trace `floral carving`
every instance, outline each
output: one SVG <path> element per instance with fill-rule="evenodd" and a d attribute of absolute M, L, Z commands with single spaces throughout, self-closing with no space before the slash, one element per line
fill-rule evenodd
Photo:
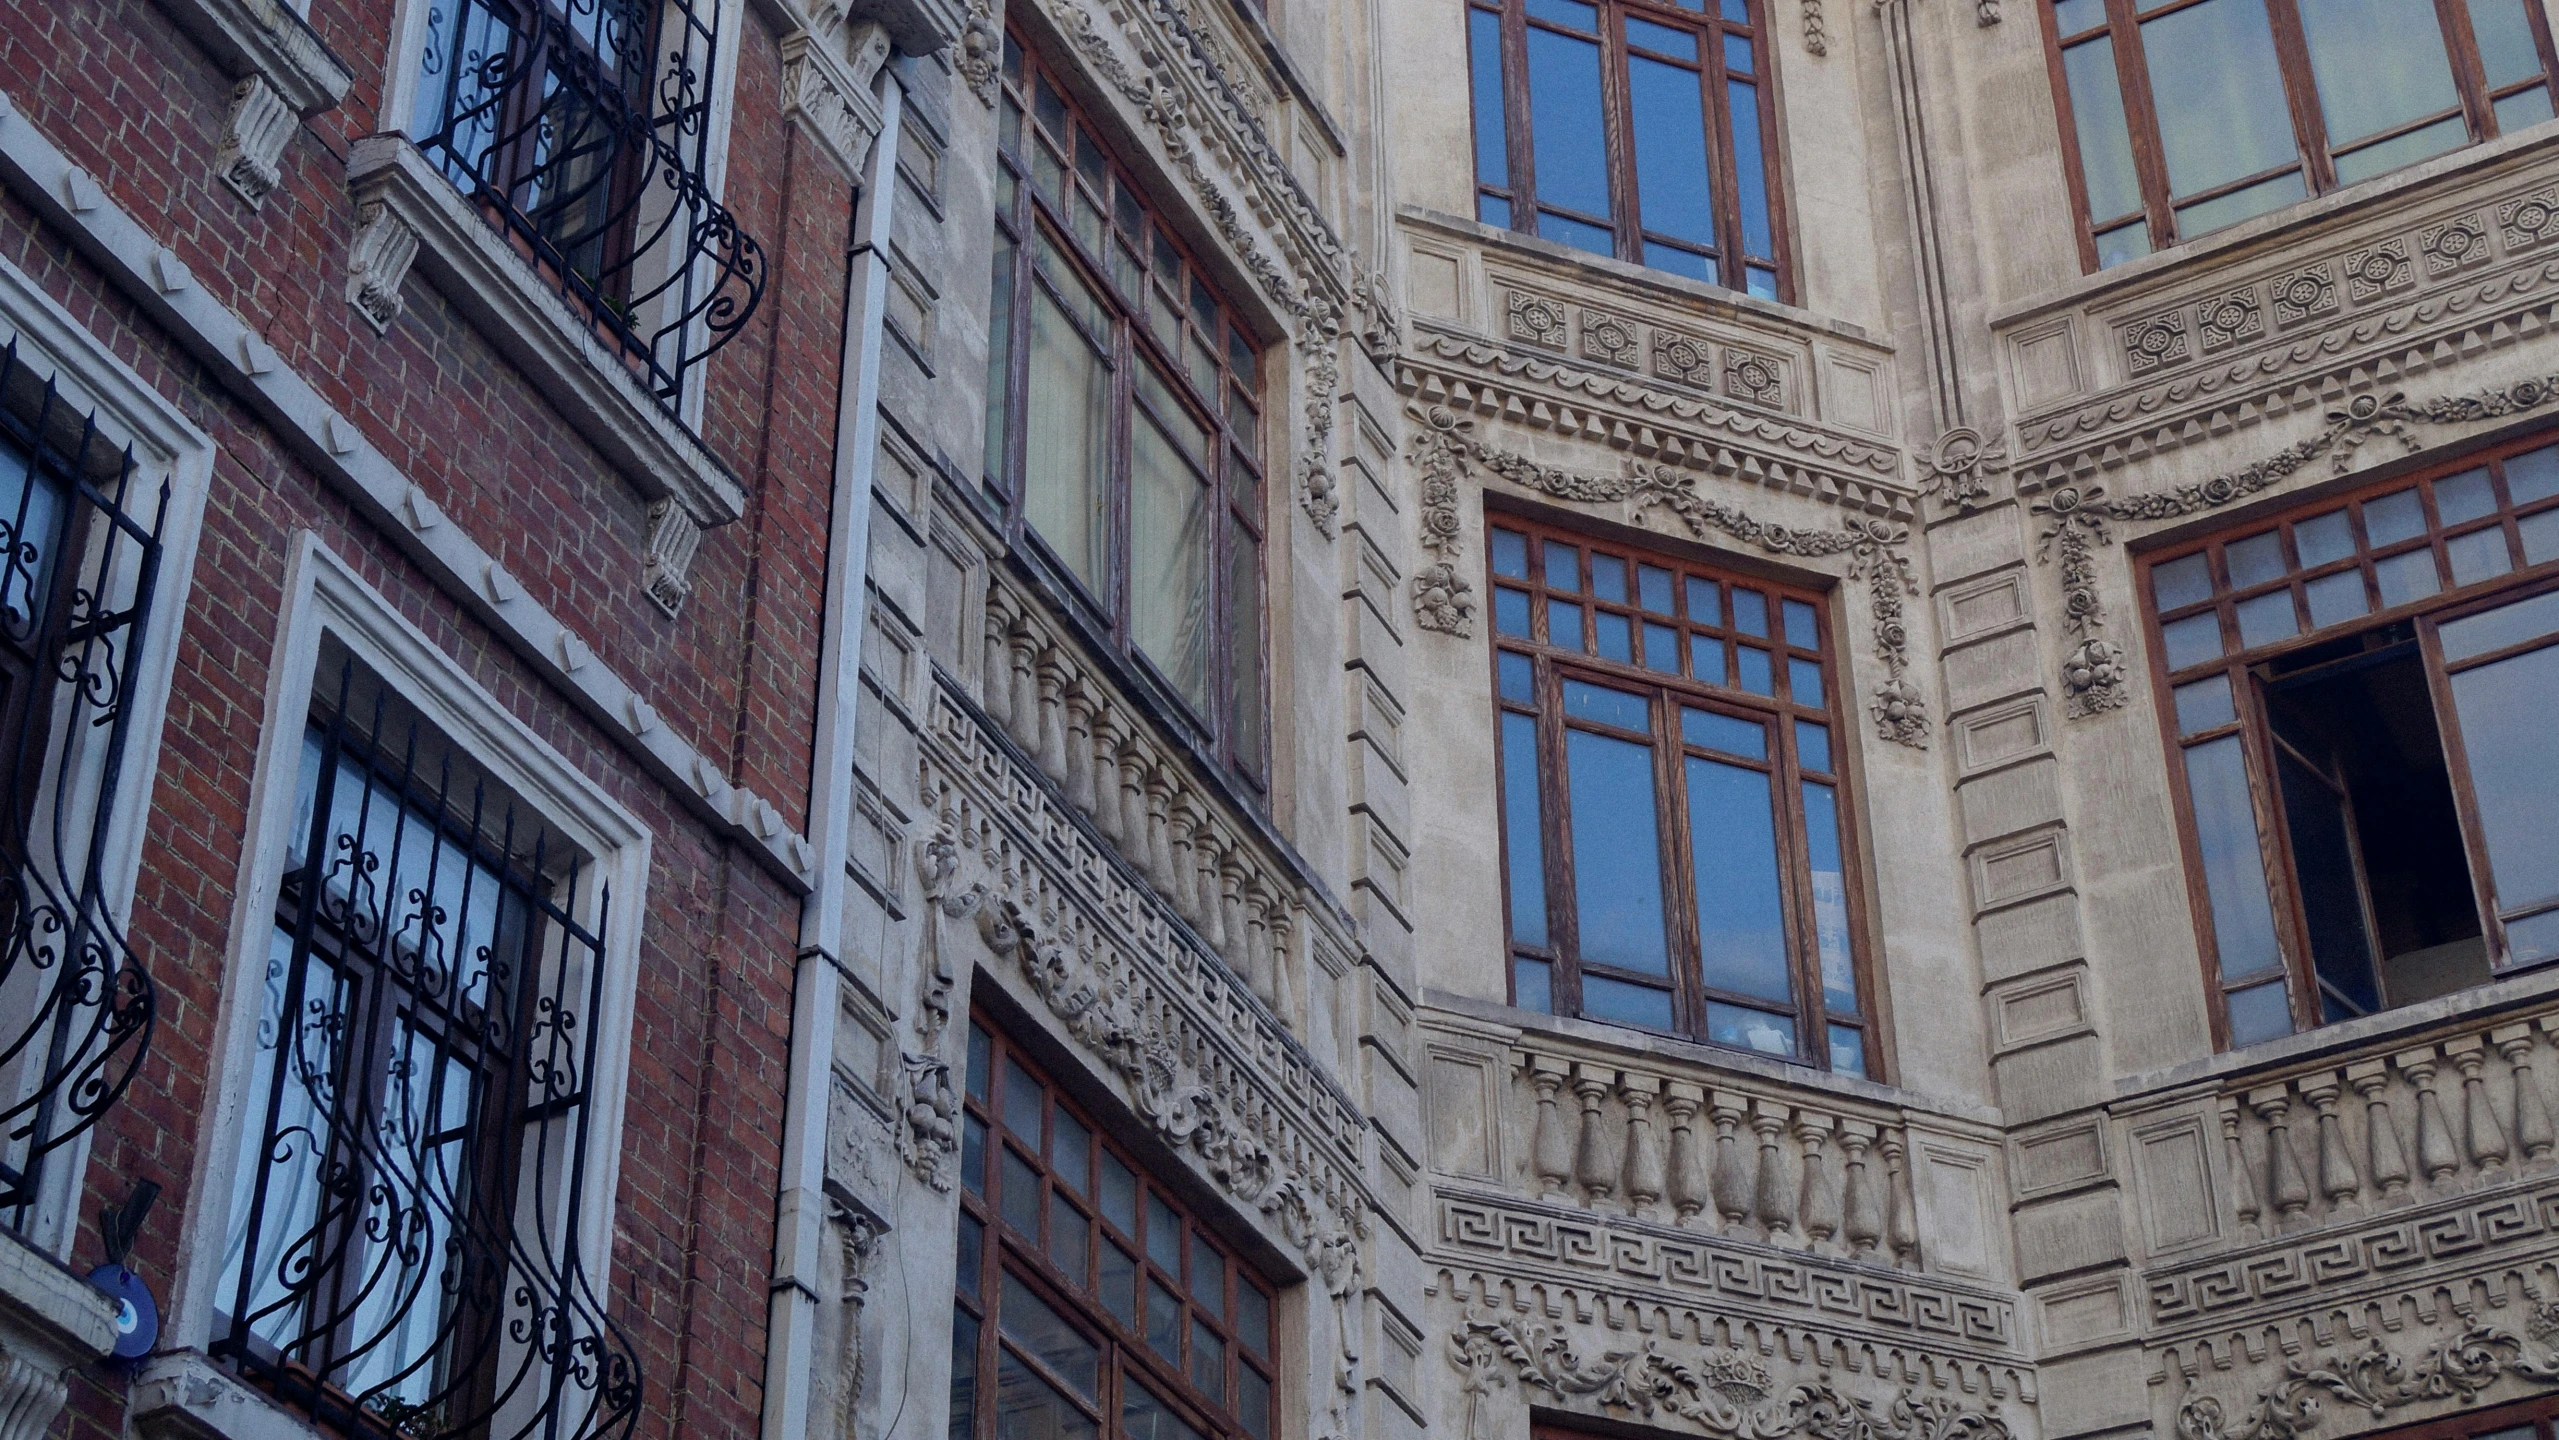
<path fill-rule="evenodd" d="M 2203 351 L 2208 355 L 2257 339 L 2263 334 L 2263 310 L 2254 287 L 2248 286 L 2196 305 L 2195 317 Z"/>
<path fill-rule="evenodd" d="M 997 22 L 993 0 L 969 0 L 966 24 L 954 58 L 954 67 L 981 103 L 992 109 L 996 104 L 1002 49 L 1001 27 Z"/>
<path fill-rule="evenodd" d="M 2533 1306 L 2525 1326 L 2531 1342 L 2501 1327 L 2473 1324 L 2451 1339 L 2427 1347 L 2414 1361 L 2388 1350 L 2377 1335 L 2365 1350 L 2294 1359 L 2286 1363 L 2282 1379 L 2256 1395 L 2236 1423 L 2216 1397 L 2191 1394 L 2179 1408 L 2176 1424 L 2180 1440 L 2296 1440 L 2317 1430 L 2324 1423 L 2323 1396 L 2332 1397 L 2380 1422 L 2390 1411 L 2428 1400 L 2452 1400 L 2468 1406 L 2493 1384 L 2510 1376 L 2542 1384 L 2559 1383 L 2559 1354 L 2548 1347 L 2559 1329 L 2559 1302 L 2543 1301 Z"/>
<path fill-rule="evenodd" d="M 941 920 L 972 916 L 983 902 L 980 891 L 953 892 L 951 885 L 958 863 L 957 834 L 947 825 L 916 844 L 916 869 L 924 899 L 923 970 L 912 1048 L 902 1048 L 897 1108 L 902 1119 L 896 1140 L 901 1159 L 935 1190 L 949 1192 L 953 1183 L 953 1158 L 957 1151 L 960 1102 L 949 1062 L 941 1057 L 942 1039 L 950 1022 L 956 974 L 941 939 Z"/>
<path fill-rule="evenodd" d="M 2552 187 L 2500 203 L 2495 214 L 2506 250 L 2517 251 L 2539 245 L 2559 231 L 2559 187 Z"/>
<path fill-rule="evenodd" d="M 1626 319 L 1604 312 L 1586 308 L 1581 312 L 1582 354 L 1588 358 L 1631 368 L 1637 364 L 1638 346 L 1636 327 Z"/>
<path fill-rule="evenodd" d="M 1351 292 L 1351 305 L 1361 321 L 1357 339 L 1371 360 L 1383 366 L 1400 350 L 1403 336 L 1402 319 L 1389 293 L 1388 278 L 1382 270 L 1372 270 L 1354 277 Z"/>
<path fill-rule="evenodd" d="M 1934 489 L 1941 502 L 1965 513 L 1993 498 L 1992 476 L 2007 467 L 2006 450 L 1992 446 L 1978 430 L 1966 425 L 1949 430 L 1938 438 L 1929 465 L 1935 478 Z"/>
<path fill-rule="evenodd" d="M 1724 352 L 1724 387 L 1728 396 L 1773 408 L 1784 408 L 1783 370 L 1779 362 L 1769 357 L 1727 346 Z"/>
<path fill-rule="evenodd" d="M 2414 284 L 2414 270 L 2405 239 L 2391 239 L 2353 252 L 2347 256 L 2344 264 L 2350 300 L 2361 304 Z"/>
<path fill-rule="evenodd" d="M 1702 387 L 1711 384 L 1712 360 L 1709 344 L 1704 340 L 1670 331 L 1656 330 L 1653 335 L 1653 367 L 1656 374 L 1671 381 Z"/>
<path fill-rule="evenodd" d="M 1782 1391 L 1766 1366 L 1726 1344 L 1707 1348 L 1689 1360 L 1664 1354 L 1656 1341 L 1586 1359 L 1574 1351 L 1566 1337 L 1543 1324 L 1508 1315 L 1485 1317 L 1470 1312 L 1449 1340 L 1449 1359 L 1462 1374 L 1472 1405 L 1505 1384 L 1645 1419 L 1680 1418 L 1720 1435 L 1765 1440 L 1802 1436 L 1822 1440 L 2008 1440 L 2012 1432 L 1994 1411 L 1968 1409 L 1952 1398 L 1900 1390 L 1883 1406 L 1845 1395 L 1828 1384 L 1798 1384 Z"/>
<path fill-rule="evenodd" d="M 1437 561 L 1415 574 L 1416 615 L 1424 628 L 1466 635 L 1473 611 L 1466 584 L 1455 569 L 1463 550 L 1458 483 L 1475 466 L 1525 490 L 1581 504 L 1632 502 L 1640 516 L 1666 510 L 1697 538 L 1722 536 L 1774 555 L 1807 558 L 1846 556 L 1848 580 L 1867 585 L 1874 643 L 1887 668 L 1886 684 L 1902 698 L 1891 724 L 1877 711 L 1877 734 L 1884 739 L 1924 748 L 1931 726 L 1924 701 L 1909 679 L 1905 599 L 1918 593 L 1904 527 L 1880 520 L 1853 516 L 1835 530 L 1773 525 L 1699 492 L 1697 476 L 1674 466 L 1629 460 L 1622 476 L 1589 475 L 1546 465 L 1476 438 L 1473 423 L 1442 408 L 1415 408 L 1414 460 L 1421 479 L 1421 542 Z M 1458 606 L 1454 624 L 1446 623 L 1450 604 Z"/>
<path fill-rule="evenodd" d="M 2484 217 L 2476 212 L 2426 227 L 2419 235 L 2419 247 L 2430 280 L 2484 263 L 2492 258 Z"/>
<path fill-rule="evenodd" d="M 2467 394 L 2411 403 L 2402 393 L 2360 395 L 2328 411 L 2321 431 L 2241 469 L 2165 491 L 2110 498 L 2102 486 L 2064 486 L 2051 490 L 2031 508 L 2045 523 L 2038 536 L 2038 562 L 2047 563 L 2059 553 L 2068 627 L 2079 641 L 2063 665 L 2071 715 L 2086 716 L 2121 707 L 2125 667 L 2119 647 L 2098 637 L 2105 621 L 2096 590 L 2095 550 L 2112 542 L 2109 522 L 2170 520 L 2218 509 L 2278 486 L 2319 457 L 2329 457 L 2332 473 L 2345 474 L 2363 445 L 2389 439 L 2411 454 L 2421 447 L 2417 427 L 2474 423 L 2537 411 L 2559 399 L 2559 373 Z"/>
<path fill-rule="evenodd" d="M 2318 262 L 2290 272 L 2276 279 L 2270 287 L 2277 325 L 2288 328 L 2308 320 L 2332 316 L 2338 309 L 2336 282 L 2327 262 Z"/>
<path fill-rule="evenodd" d="M 2120 338 L 2129 373 L 2137 377 L 2184 362 L 2191 354 L 2187 324 L 2181 313 L 2170 311 L 2156 314 L 2122 328 Z"/>
<path fill-rule="evenodd" d="M 1565 308 L 1556 301 L 1519 291 L 1510 291 L 1507 298 L 1508 327 L 1510 337 L 1561 351 L 1568 343 L 1568 323 Z"/>
<path fill-rule="evenodd" d="M 1828 54 L 1829 45 L 1824 16 L 1822 0 L 1800 0 L 1805 46 L 1808 52 L 1816 56 Z"/>

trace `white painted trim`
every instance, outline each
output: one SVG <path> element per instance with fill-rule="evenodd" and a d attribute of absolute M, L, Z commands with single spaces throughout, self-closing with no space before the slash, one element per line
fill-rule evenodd
<path fill-rule="evenodd" d="M 122 925 L 130 913 L 158 763 L 165 710 L 190 595 L 193 564 L 215 453 L 211 439 L 15 265 L 0 257 L 0 344 L 17 341 L 21 363 L 53 380 L 61 399 L 93 418 L 103 439 L 132 452 L 137 468 L 129 495 L 147 519 L 164 479 L 170 490 L 157 592 L 145 632 L 137 688 L 126 700 L 134 717 L 113 812 L 101 818 L 107 829 L 105 889 L 110 914 Z M 76 1232 L 76 1208 L 90 1143 L 83 1136 L 54 1163 L 28 1239 L 57 1258 L 67 1258 Z"/>
<path fill-rule="evenodd" d="M 274 352 L 258 331 L 188 276 L 183 265 L 55 147 L 0 91 L 0 180 L 103 270 L 112 283 L 207 368 L 208 375 L 272 426 L 279 441 L 415 562 L 436 585 L 469 611 L 630 754 L 711 830 L 738 843 L 797 894 L 812 884 L 814 853 L 803 835 L 787 829 L 769 800 L 727 782 L 726 766 L 673 732 L 643 695 L 595 657 L 582 638 L 527 596 L 481 544 L 448 518 L 359 429 Z"/>
<path fill-rule="evenodd" d="M 242 1108 L 254 1058 L 274 914 L 297 816 L 297 782 L 316 669 L 324 639 L 336 640 L 452 743 L 592 859 L 587 879 L 568 904 L 583 924 L 601 925 L 605 943 L 596 1068 L 589 1078 L 588 1103 L 595 1107 L 585 1183 L 592 1201 L 574 1241 L 598 1296 L 610 1294 L 610 1266 L 633 1018 L 652 836 L 640 821 L 489 694 L 313 534 L 302 530 L 292 543 L 225 961 L 208 1104 L 198 1121 L 193 1178 L 167 1332 L 172 1347 L 203 1349 L 209 1340 L 224 1254 Z"/>

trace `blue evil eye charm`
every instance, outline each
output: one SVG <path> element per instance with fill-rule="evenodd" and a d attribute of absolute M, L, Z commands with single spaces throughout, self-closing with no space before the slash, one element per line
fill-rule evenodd
<path fill-rule="evenodd" d="M 156 1301 L 146 1282 L 136 1273 L 119 1264 L 104 1264 L 93 1270 L 87 1278 L 91 1285 L 118 1303 L 115 1325 L 116 1338 L 112 1356 L 116 1361 L 132 1363 L 147 1355 L 156 1345 L 159 1323 Z"/>

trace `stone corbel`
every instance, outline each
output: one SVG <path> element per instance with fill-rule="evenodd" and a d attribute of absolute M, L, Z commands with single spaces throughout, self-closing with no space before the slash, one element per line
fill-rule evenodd
<path fill-rule="evenodd" d="M 301 119 L 336 107 L 350 90 L 351 74 L 286 0 L 158 0 L 162 7 L 238 82 L 216 147 L 215 166 L 218 177 L 255 208 L 281 180 L 281 155 Z"/>
<path fill-rule="evenodd" d="M 796 30 L 782 39 L 784 113 L 802 128 L 849 177 L 861 176 L 884 119 L 870 87 L 891 52 L 891 41 L 886 27 L 875 20 Z"/>
<path fill-rule="evenodd" d="M 0 1440 L 43 1440 L 65 1403 L 71 1374 L 109 1354 L 115 1343 L 116 1302 L 14 1235 L 0 1235 Z"/>
<path fill-rule="evenodd" d="M 349 272 L 345 294 L 347 302 L 378 333 L 384 333 L 403 310 L 402 287 L 420 246 L 420 237 L 415 227 L 389 204 L 377 199 L 360 204 L 357 231 L 350 245 Z"/>
<path fill-rule="evenodd" d="M 671 497 L 661 497 L 648 503 L 644 583 L 650 598 L 671 615 L 677 612 L 693 587 L 688 572 L 704 536 L 699 522 Z"/>

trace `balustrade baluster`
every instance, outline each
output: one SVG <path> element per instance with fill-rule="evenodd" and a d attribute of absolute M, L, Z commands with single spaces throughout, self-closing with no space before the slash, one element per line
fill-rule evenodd
<path fill-rule="evenodd" d="M 1696 1133 L 1696 1120 L 1706 1100 L 1704 1088 L 1688 1082 L 1670 1081 L 1664 1101 L 1671 1130 L 1668 1191 L 1679 1224 L 1690 1227 L 1698 1215 L 1712 1205 L 1712 1192 L 1705 1162 Z"/>
<path fill-rule="evenodd" d="M 979 694 L 984 707 L 993 721 L 1009 733 L 1012 729 L 1011 712 L 1012 666 L 1007 632 L 1009 617 L 1000 589 L 991 589 L 983 617 L 982 647 L 979 657 Z"/>
<path fill-rule="evenodd" d="M 1653 1131 L 1651 1111 L 1664 1083 L 1658 1078 L 1627 1073 L 1620 1081 L 1620 1092 L 1628 1108 L 1624 1188 L 1630 1213 L 1642 1218 L 1654 1218 L 1666 1184 L 1665 1167 L 1659 1143 Z"/>
<path fill-rule="evenodd" d="M 2310 1196 L 2310 1188 L 2289 1138 L 2290 1093 L 2283 1085 L 2252 1089 L 2246 1100 L 2266 1126 L 2267 1199 L 2277 1208 L 2279 1228 L 2293 1229 L 2304 1223 Z"/>
<path fill-rule="evenodd" d="M 1920 1268 L 1921 1261 L 1913 1184 L 1907 1161 L 1907 1129 L 1887 1129 L 1878 1142 L 1887 1164 L 1888 1208 L 1885 1239 L 1897 1267 L 1912 1270 Z"/>
<path fill-rule="evenodd" d="M 1170 859 L 1168 867 L 1169 898 L 1176 911 L 1196 927 L 1201 926 L 1202 918 L 1198 897 L 1200 863 L 1197 852 L 1194 825 L 1196 816 L 1187 795 L 1171 788 L 1168 780 L 1167 826 L 1170 843 Z M 1168 767 L 1159 766 L 1158 775 L 1163 775 Z"/>
<path fill-rule="evenodd" d="M 1564 1062 L 1549 1057 L 1530 1055 L 1523 1066 L 1536 1093 L 1537 1117 L 1533 1145 L 1533 1165 L 1544 1199 L 1552 1202 L 1569 1201 L 1573 1141 L 1558 1105 L 1558 1095 L 1569 1077 Z"/>
<path fill-rule="evenodd" d="M 1053 646 L 1042 649 L 1036 668 L 1036 688 L 1038 712 L 1035 757 L 1040 769 L 1054 781 L 1063 782 L 1066 772 L 1066 741 L 1064 731 L 1063 696 L 1068 676 L 1064 656 Z"/>
<path fill-rule="evenodd" d="M 2461 1071 L 2464 1097 L 2465 1135 L 2469 1160 L 2482 1172 L 2502 1171 L 2511 1153 L 2507 1138 L 2488 1094 L 2483 1072 L 2486 1056 L 2485 1042 L 2478 1036 L 2464 1036 L 2446 1043 L 2444 1051 Z"/>
<path fill-rule="evenodd" d="M 2435 1083 L 2440 1061 L 2437 1050 L 2430 1046 L 2399 1053 L 2393 1060 L 2418 1092 L 2417 1113 L 2418 1164 L 2431 1188 L 2443 1186 L 2460 1167 L 2449 1121 L 2444 1114 Z"/>
<path fill-rule="evenodd" d="M 1852 1255 L 1872 1259 L 1881 1239 L 1880 1209 L 1874 1194 L 1874 1182 L 1867 1155 L 1876 1138 L 1876 1128 L 1862 1121 L 1846 1120 L 1840 1125 L 1839 1140 L 1845 1155 L 1845 1195 L 1842 1234 Z"/>
<path fill-rule="evenodd" d="M 2552 1120 L 2532 1069 L 2533 1033 L 2530 1025 L 2519 1023 L 2492 1030 L 2489 1038 L 2512 1068 L 2514 1139 L 2524 1152 L 2523 1166 L 2536 1169 L 2548 1164 L 2559 1136 L 2554 1136 Z"/>
<path fill-rule="evenodd" d="M 1759 1140 L 1759 1165 L 1754 1193 L 1753 1214 L 1771 1240 L 1786 1244 L 1793 1239 L 1796 1202 L 1796 1183 L 1781 1149 L 1780 1138 L 1786 1131 L 1791 1115 L 1789 1107 L 1763 1099 L 1754 1099 L 1750 1123 Z"/>
<path fill-rule="evenodd" d="M 1793 1131 L 1802 1149 L 1802 1177 L 1799 1208 L 1800 1226 L 1808 1246 L 1819 1254 L 1836 1254 L 1832 1241 L 1841 1226 L 1842 1198 L 1828 1162 L 1827 1145 L 1835 1123 L 1832 1117 L 1798 1110 Z"/>
<path fill-rule="evenodd" d="M 1016 614 L 1009 631 L 1013 685 L 1009 709 L 1010 732 L 1017 745 L 1027 754 L 1036 756 L 1039 744 L 1040 726 L 1037 667 L 1039 644 L 1037 634 L 1025 617 Z"/>
<path fill-rule="evenodd" d="M 2303 1098 L 2311 1104 L 2316 1115 L 2317 1182 L 2332 1215 L 2361 1213 L 2362 1178 L 2356 1168 L 2338 1111 L 2342 1085 L 2340 1076 L 2332 1072 L 2299 1078 L 2295 1086 Z"/>
<path fill-rule="evenodd" d="M 1172 781 L 1162 767 L 1152 765 L 1143 751 L 1137 751 L 1132 774 L 1139 776 L 1144 789 L 1149 858 L 1147 868 L 1153 883 L 1171 899 L 1179 874 L 1172 848 Z"/>
<path fill-rule="evenodd" d="M 1271 901 L 1268 914 L 1268 958 L 1271 992 L 1270 999 L 1275 1012 L 1285 1019 L 1293 1021 L 1297 1014 L 1296 979 L 1297 967 L 1294 961 L 1295 901 L 1282 894 Z"/>
<path fill-rule="evenodd" d="M 1269 913 L 1270 901 L 1261 885 L 1248 877 L 1243 896 L 1244 924 L 1240 946 L 1243 962 L 1242 970 L 1252 991 L 1277 1013 L 1276 992 L 1273 984 Z"/>
<path fill-rule="evenodd" d="M 1091 761 L 1093 699 L 1082 677 L 1069 677 L 1062 689 L 1065 732 L 1065 766 L 1063 783 L 1070 805 L 1081 814 L 1091 816 L 1096 808 Z"/>
<path fill-rule="evenodd" d="M 1582 1124 L 1573 1173 L 1593 1209 L 1604 1208 L 1615 1194 L 1617 1165 L 1601 1111 L 1603 1102 L 1618 1078 L 1615 1070 L 1576 1062 L 1573 1072 L 1573 1085 L 1582 1107 Z"/>
<path fill-rule="evenodd" d="M 1245 954 L 1249 946 L 1249 934 L 1243 894 L 1246 868 L 1240 842 L 1222 832 L 1217 837 L 1217 847 L 1210 875 L 1221 913 L 1216 944 L 1219 952 L 1240 974 L 1248 968 Z"/>
<path fill-rule="evenodd" d="M 1712 1093 L 1712 1118 L 1716 1128 L 1716 1151 L 1712 1181 L 1713 1196 L 1724 1234 L 1740 1234 L 1749 1218 L 1753 1196 L 1753 1171 L 1744 1154 L 1744 1144 L 1735 1133 L 1747 1116 L 1747 1098 L 1730 1092 L 1718 1091 Z"/>
<path fill-rule="evenodd" d="M 2351 1064 L 2344 1072 L 2346 1082 L 2366 1104 L 2367 1156 L 2372 1182 L 2381 1191 L 2375 1202 L 2378 1207 L 2393 1207 L 2410 1203 L 2409 1171 L 2387 1093 L 2388 1063 L 2378 1059 Z"/>
<path fill-rule="evenodd" d="M 2220 1103 L 2220 1116 L 2229 1158 L 2227 1169 L 2230 1179 L 2232 1205 L 2244 1239 L 2253 1240 L 2263 1237 L 2259 1222 L 2261 1213 L 2256 1186 L 2242 1139 L 2239 1100 L 2232 1096 L 2223 1096 Z"/>
<path fill-rule="evenodd" d="M 1095 825 L 1125 853 L 1129 848 L 1122 807 L 1122 774 L 1118 757 L 1122 741 L 1123 725 L 1116 708 L 1106 703 L 1096 706 L 1092 721 L 1092 784 Z"/>

